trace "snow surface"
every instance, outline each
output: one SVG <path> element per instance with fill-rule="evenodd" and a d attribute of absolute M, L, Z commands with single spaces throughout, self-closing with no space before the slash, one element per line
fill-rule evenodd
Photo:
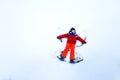
<path fill-rule="evenodd" d="M 120 36 L 119 38 L 120 30 L 120 2 L 119 0 L 63 0 L 1 0 L 0 3 L 0 80 L 120 80 Z M 63 43 L 60 43 L 56 38 L 57 35 L 62 34 L 68 32 L 71 27 L 75 27 L 78 34 L 83 38 L 87 35 L 87 44 L 79 48 L 76 48 L 76 50 L 84 59 L 84 61 L 78 64 L 73 65 L 65 62 L 60 62 L 56 57 L 56 52 L 63 49 L 65 45 L 65 38 Z M 77 42 L 78 46 L 81 43 Z"/>

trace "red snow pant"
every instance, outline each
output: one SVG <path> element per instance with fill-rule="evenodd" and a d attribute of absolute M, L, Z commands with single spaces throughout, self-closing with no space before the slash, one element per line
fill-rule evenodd
<path fill-rule="evenodd" d="M 73 44 L 67 43 L 65 48 L 61 55 L 63 58 L 66 58 L 68 52 L 70 49 L 70 60 L 74 60 L 75 58 L 74 50 L 75 48 L 75 44 Z"/>

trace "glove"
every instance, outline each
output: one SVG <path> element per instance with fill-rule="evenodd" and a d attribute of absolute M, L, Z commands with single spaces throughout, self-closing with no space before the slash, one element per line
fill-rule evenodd
<path fill-rule="evenodd" d="M 78 45 L 75 47 L 80 47 L 84 45 L 84 43 L 80 44 L 82 45 Z"/>
<path fill-rule="evenodd" d="M 61 43 L 62 41 L 63 43 L 62 39 L 59 39 Z"/>

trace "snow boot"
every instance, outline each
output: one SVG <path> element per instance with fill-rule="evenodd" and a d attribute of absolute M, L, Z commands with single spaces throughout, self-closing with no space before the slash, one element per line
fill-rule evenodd
<path fill-rule="evenodd" d="M 57 56 L 58 59 L 62 61 L 65 61 L 65 58 L 60 55 L 61 56 Z"/>
<path fill-rule="evenodd" d="M 70 60 L 69 63 L 73 64 L 77 63 L 73 60 Z"/>

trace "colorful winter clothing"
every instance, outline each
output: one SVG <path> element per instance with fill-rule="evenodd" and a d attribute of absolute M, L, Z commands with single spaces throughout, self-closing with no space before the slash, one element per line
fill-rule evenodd
<path fill-rule="evenodd" d="M 66 58 L 66 56 L 69 50 L 70 50 L 70 60 L 74 60 L 75 57 L 74 52 L 75 44 L 73 44 L 67 43 L 65 48 L 61 55 L 63 58 Z"/>
<path fill-rule="evenodd" d="M 71 34 L 67 33 L 62 35 L 57 36 L 58 39 L 65 38 L 67 37 L 68 39 L 67 38 L 67 43 L 75 44 L 77 39 L 78 40 L 81 42 L 83 43 L 81 44 L 85 44 L 87 42 L 81 38 L 81 37 L 76 34 Z"/>
<path fill-rule="evenodd" d="M 84 40 L 79 36 L 75 33 L 72 33 L 72 30 L 75 30 L 71 28 L 71 30 L 69 31 L 70 32 L 62 35 L 57 36 L 58 39 L 65 38 L 67 38 L 67 41 L 66 46 L 64 50 L 61 55 L 63 58 L 66 58 L 66 56 L 69 50 L 70 50 L 70 60 L 74 60 L 75 58 L 75 53 L 74 55 L 75 50 L 74 52 L 75 48 L 76 40 L 78 40 L 83 44 L 85 44 L 87 42 Z"/>

